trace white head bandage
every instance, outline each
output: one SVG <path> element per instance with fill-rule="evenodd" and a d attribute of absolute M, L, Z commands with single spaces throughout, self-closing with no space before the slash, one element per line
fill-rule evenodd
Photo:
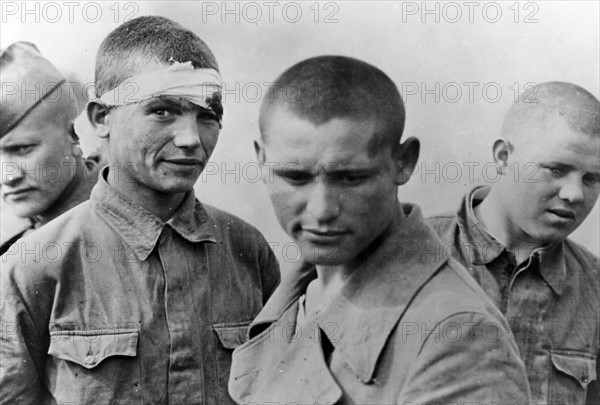
<path fill-rule="evenodd" d="M 94 89 L 89 88 L 90 102 L 98 102 L 108 106 L 120 106 L 134 103 L 162 95 L 167 96 L 181 97 L 200 107 L 212 110 L 216 114 L 220 127 L 223 111 L 221 100 L 221 86 L 222 80 L 220 75 L 215 69 L 194 69 L 191 62 L 181 63 L 171 60 L 172 64 L 167 69 L 133 76 L 123 81 L 119 86 L 104 94 L 99 98 L 95 98 Z M 94 139 L 94 129 L 88 120 L 86 107 L 74 121 L 75 132 L 83 139 Z"/>
<path fill-rule="evenodd" d="M 124 80 L 119 86 L 105 93 L 97 100 L 108 106 L 120 106 L 135 103 L 155 97 L 162 96 L 171 96 L 183 98 L 194 104 L 207 109 L 211 109 L 220 117 L 223 109 L 220 105 L 222 80 L 220 75 L 215 69 L 194 69 L 191 62 L 180 63 L 175 62 L 165 70 L 155 71 L 136 75 Z M 214 111 L 218 104 L 218 111 Z"/>

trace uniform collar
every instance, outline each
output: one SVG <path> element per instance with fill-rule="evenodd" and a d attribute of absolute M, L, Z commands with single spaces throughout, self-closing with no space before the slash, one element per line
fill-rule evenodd
<path fill-rule="evenodd" d="M 539 257 L 539 265 L 540 273 L 544 279 L 550 286 L 556 294 L 561 295 L 566 281 L 567 273 L 564 251 L 564 243 L 560 242 L 543 248 L 535 249 Z"/>
<path fill-rule="evenodd" d="M 474 265 L 486 265 L 497 259 L 500 255 L 506 251 L 505 247 L 489 234 L 474 214 L 474 207 L 480 204 L 490 192 L 489 187 L 476 187 L 467 194 L 463 200 L 457 216 L 458 220 L 458 224 L 463 245 L 467 248 L 468 258 Z"/>
<path fill-rule="evenodd" d="M 390 335 L 413 298 L 446 261 L 438 255 L 442 243 L 434 233 L 424 222 L 419 208 L 415 205 L 403 204 L 399 208 L 390 233 L 370 253 L 359 268 L 354 271 L 341 291 L 324 311 L 315 318 L 324 333 L 331 333 L 330 325 L 335 325 L 335 339 L 330 339 L 335 348 L 344 358 L 360 380 L 366 383 L 372 380 L 378 359 Z M 304 293 L 309 282 L 317 276 L 314 267 L 301 266 L 286 277 L 251 327 L 263 323 L 271 323 L 279 319 L 284 312 L 297 310 L 298 298 Z"/>
<path fill-rule="evenodd" d="M 489 234 L 474 214 L 474 207 L 481 203 L 489 193 L 490 189 L 487 185 L 473 188 L 464 198 L 457 216 L 462 244 L 466 247 L 468 259 L 475 265 L 486 265 L 494 261 L 503 254 L 508 254 L 507 249 L 499 242 Z M 563 242 L 534 249 L 526 261 L 537 260 L 539 264 L 540 273 L 544 279 L 559 296 L 562 292 L 562 287 L 566 278 L 566 268 Z"/>
<path fill-rule="evenodd" d="M 94 209 L 134 251 L 139 260 L 145 261 L 154 248 L 165 226 L 169 226 L 185 239 L 191 242 L 199 242 L 206 241 L 216 243 L 217 241 L 210 219 L 199 201 L 195 199 L 194 191 L 192 190 L 186 194 L 183 201 L 173 215 L 166 223 L 150 212 L 139 206 L 135 205 L 128 199 L 108 184 L 105 177 L 108 173 L 108 166 L 103 170 L 98 182 L 92 191 L 90 199 Z"/>

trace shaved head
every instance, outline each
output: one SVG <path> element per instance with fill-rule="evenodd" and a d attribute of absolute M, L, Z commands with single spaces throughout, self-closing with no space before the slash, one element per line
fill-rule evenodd
<path fill-rule="evenodd" d="M 217 62 L 211 50 L 194 32 L 169 19 L 158 16 L 143 16 L 128 21 L 113 30 L 103 41 L 97 53 L 95 74 L 96 86 L 96 92 L 98 97 L 115 88 L 126 79 L 138 73 L 147 65 L 157 62 L 168 65 L 173 60 L 179 62 L 192 62 L 194 69 L 209 68 L 219 71 Z"/>
<path fill-rule="evenodd" d="M 375 152 L 391 145 L 395 147 L 399 144 L 405 121 L 405 108 L 400 94 L 395 84 L 383 71 L 365 62 L 349 57 L 326 55 L 307 59 L 294 65 L 281 74 L 271 86 L 271 96 L 264 99 L 260 112 L 259 123 L 264 142 L 267 127 L 273 112 L 278 109 L 283 109 L 311 122 L 316 125 L 322 125 L 336 118 L 347 118 L 356 121 L 358 125 L 364 125 L 371 120 L 378 123 L 378 130 L 369 149 Z"/>
<path fill-rule="evenodd" d="M 509 140 L 515 140 L 527 134 L 527 128 L 543 128 L 556 117 L 562 118 L 570 128 L 576 131 L 596 138 L 600 137 L 600 101 L 586 90 L 574 84 L 565 82 L 547 82 L 532 87 L 522 93 L 507 113 L 502 128 L 502 136 Z"/>

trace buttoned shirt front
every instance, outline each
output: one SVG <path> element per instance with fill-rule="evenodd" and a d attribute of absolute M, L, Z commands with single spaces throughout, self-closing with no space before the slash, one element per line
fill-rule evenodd
<path fill-rule="evenodd" d="M 464 199 L 457 213 L 433 217 L 428 220 L 442 238 L 447 254 L 464 265 L 507 317 L 526 367 L 531 388 L 533 401 L 539 404 L 584 404 L 589 384 L 597 378 L 600 331 L 600 266 L 597 258 L 585 249 L 568 239 L 560 243 L 535 249 L 522 263 L 516 263 L 515 256 L 489 234 L 476 217 L 473 210 L 488 194 L 490 188 L 480 187 L 471 191 Z M 592 403 L 598 403 L 599 398 L 591 399 Z"/>
<path fill-rule="evenodd" d="M 250 327 L 251 339 L 234 351 L 229 387 L 232 398 L 241 404 L 403 404 L 498 403 L 525 404 L 530 400 L 524 367 L 505 319 L 462 266 L 448 263 L 432 253 L 440 241 L 431 229 L 425 225 L 417 206 L 406 204 L 400 207 L 388 233 L 361 256 L 361 263 L 348 278 L 341 291 L 314 317 L 309 316 L 302 322 L 300 298 L 316 274 L 314 267 L 302 267 L 289 273 Z"/>
<path fill-rule="evenodd" d="M 17 242 L 17 250 L 2 257 L 1 312 L 3 328 L 0 369 L 1 403 L 29 403 L 226 404 L 231 402 L 226 390 L 232 350 L 245 340 L 247 326 L 258 313 L 279 281 L 279 270 L 275 257 L 259 231 L 238 218 L 200 203 L 190 191 L 170 220 L 166 223 L 120 194 L 102 178 L 93 190 L 90 200 Z"/>

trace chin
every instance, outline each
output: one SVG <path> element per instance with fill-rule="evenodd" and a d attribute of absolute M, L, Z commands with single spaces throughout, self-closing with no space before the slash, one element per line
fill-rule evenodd
<path fill-rule="evenodd" d="M 547 232 L 539 233 L 535 239 L 540 242 L 544 244 L 549 244 L 562 242 L 564 240 L 572 233 L 572 230 L 562 232 L 555 230 Z"/>
<path fill-rule="evenodd" d="M 161 186 L 161 191 L 166 194 L 186 193 L 192 190 L 194 186 L 195 182 L 193 183 L 181 183 L 169 185 L 162 187 Z"/>
<path fill-rule="evenodd" d="M 303 260 L 313 265 L 330 266 L 342 265 L 349 262 L 353 259 L 352 255 L 340 255 L 339 252 L 334 251 L 330 252 L 324 252 L 316 253 L 312 250 L 308 250 L 306 255 L 303 252 Z"/>
<path fill-rule="evenodd" d="M 9 208 L 11 209 L 11 210 L 15 215 L 16 216 L 20 218 L 30 218 L 40 214 L 43 213 L 43 210 L 36 207 L 22 207 L 14 206 Z"/>

